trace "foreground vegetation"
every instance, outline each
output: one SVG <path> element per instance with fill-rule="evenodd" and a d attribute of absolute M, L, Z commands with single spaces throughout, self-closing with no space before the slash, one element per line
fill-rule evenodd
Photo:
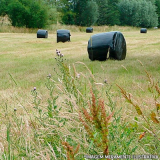
<path fill-rule="evenodd" d="M 157 30 L 149 29 L 147 34 L 140 34 L 139 28 L 120 27 L 116 26 L 112 27 L 94 27 L 94 34 L 106 31 L 118 30 L 122 32 L 127 42 L 127 56 L 125 60 L 121 61 L 109 60 L 102 62 L 89 60 L 87 50 L 87 42 L 92 34 L 85 33 L 85 28 L 82 27 L 58 26 L 59 28 L 64 27 L 71 30 L 71 42 L 61 43 L 56 43 L 56 25 L 49 29 L 49 39 L 36 39 L 36 33 L 32 30 L 28 31 L 32 33 L 23 33 L 24 28 L 19 29 L 13 28 L 16 33 L 0 33 L 0 37 L 1 41 L 0 46 L 0 64 L 1 68 L 0 77 L 0 107 L 1 128 L 0 131 L 0 159 L 58 159 L 85 159 L 83 155 L 135 155 L 150 154 L 160 156 L 160 114 L 159 116 L 160 109 L 159 94 L 160 96 L 159 80 L 160 32 Z M 60 54 L 55 53 L 57 48 Z M 1 27 L 1 30 L 6 29 Z"/>

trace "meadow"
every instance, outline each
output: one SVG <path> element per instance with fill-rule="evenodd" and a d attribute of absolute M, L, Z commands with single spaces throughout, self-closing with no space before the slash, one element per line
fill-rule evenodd
<path fill-rule="evenodd" d="M 94 27 L 94 33 L 85 33 L 85 27 L 65 26 L 60 25 L 54 26 L 48 28 L 49 35 L 47 39 L 41 39 L 36 37 L 36 30 L 30 30 L 23 28 L 0 27 L 0 32 L 0 102 L 0 122 L 1 126 L 0 131 L 0 159 L 47 159 L 45 160 L 53 159 L 57 160 L 66 159 L 85 160 L 84 155 L 152 155 L 160 156 L 160 103 L 159 99 L 160 91 L 159 85 L 160 61 L 160 33 L 159 29 L 149 29 L 146 34 L 141 34 L 139 28 L 113 26 L 113 27 L 104 26 L 98 27 Z M 126 59 L 121 61 L 113 60 L 109 59 L 105 61 L 90 61 L 88 57 L 87 48 L 87 44 L 91 35 L 102 32 L 107 32 L 110 31 L 120 31 L 124 35 L 127 45 L 127 52 Z M 61 43 L 56 43 L 56 29 L 65 28 L 71 30 L 71 42 Z M 56 48 L 65 56 L 59 58 L 56 54 Z"/>

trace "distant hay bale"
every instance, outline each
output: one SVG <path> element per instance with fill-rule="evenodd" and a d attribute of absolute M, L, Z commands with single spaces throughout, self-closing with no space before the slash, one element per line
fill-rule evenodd
<path fill-rule="evenodd" d="M 70 37 L 71 35 L 69 30 L 62 29 L 58 29 L 60 30 L 57 30 L 57 44 L 59 42 L 63 42 L 70 41 Z"/>
<path fill-rule="evenodd" d="M 39 29 L 37 32 L 37 38 L 48 38 L 48 31 L 46 30 Z"/>
<path fill-rule="evenodd" d="M 141 28 L 140 33 L 147 33 L 147 29 L 145 28 Z"/>
<path fill-rule="evenodd" d="M 86 33 L 93 33 L 93 28 L 91 27 L 87 27 L 86 29 Z"/>
<path fill-rule="evenodd" d="M 111 31 L 113 32 L 108 32 L 96 34 L 92 36 L 88 42 L 88 46 L 87 48 L 89 56 L 89 59 L 93 61 L 94 60 L 98 60 L 103 61 L 107 59 L 108 57 L 112 59 L 121 60 L 125 59 L 126 55 L 126 42 L 124 37 L 122 33 L 118 31 Z M 109 51 L 109 56 L 108 54 Z"/>
<path fill-rule="evenodd" d="M 158 29 L 158 27 L 154 27 L 154 29 Z"/>

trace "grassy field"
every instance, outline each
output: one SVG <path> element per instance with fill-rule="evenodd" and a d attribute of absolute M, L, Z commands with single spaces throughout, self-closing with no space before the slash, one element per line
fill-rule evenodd
<path fill-rule="evenodd" d="M 75 62 L 80 61 L 84 63 L 90 68 L 97 79 L 97 82 L 102 83 L 107 78 L 108 83 L 115 86 L 116 83 L 124 87 L 129 91 L 139 92 L 144 90 L 140 89 L 144 87 L 144 82 L 146 78 L 145 69 L 153 76 L 157 79 L 159 78 L 159 74 L 160 66 L 159 68 L 160 60 L 159 62 L 160 51 L 159 47 L 160 43 L 160 39 L 159 38 L 160 34 L 159 30 L 149 30 L 147 34 L 140 34 L 139 30 L 133 31 L 126 31 L 120 30 L 123 34 L 126 40 L 127 44 L 127 55 L 125 61 L 120 61 L 108 60 L 104 62 L 94 61 L 93 62 L 89 60 L 87 50 L 87 44 L 89 39 L 92 34 L 86 34 L 85 32 L 71 32 L 71 43 L 56 43 L 56 34 L 50 34 L 48 39 L 36 39 L 36 33 L 32 34 L 22 33 L 0 33 L 0 37 L 1 41 L 0 46 L 0 58 L 1 72 L 0 76 L 1 80 L 0 82 L 1 94 L 0 94 L 3 101 L 10 100 L 9 95 L 13 96 L 13 92 L 15 91 L 20 93 L 20 95 L 25 93 L 27 95 L 31 89 L 35 86 L 43 93 L 44 85 L 46 78 L 47 74 L 52 74 L 54 76 L 55 59 L 56 54 L 55 50 L 57 49 L 61 51 L 64 55 L 67 60 L 67 64 L 77 63 Z M 81 71 L 85 72 L 85 69 L 81 65 L 77 66 Z M 94 32 L 93 34 L 99 33 L 98 32 Z M 143 66 L 140 64 L 143 63 Z"/>
<path fill-rule="evenodd" d="M 74 159 L 82 159 L 82 155 L 93 154 L 101 154 L 104 150 L 100 147 L 94 148 L 94 141 L 87 141 L 86 133 L 79 131 L 83 128 L 76 117 L 78 113 L 78 107 L 74 95 L 71 90 L 64 90 L 65 83 L 61 83 L 61 77 L 56 74 L 55 70 L 67 76 L 68 72 L 65 67 L 68 66 L 69 71 L 77 70 L 73 73 L 79 73 L 82 78 L 83 83 L 76 83 L 78 89 L 85 98 L 90 97 L 89 86 L 90 77 L 94 76 L 94 82 L 91 86 L 95 85 L 100 97 L 104 99 L 107 107 L 108 102 L 106 96 L 107 90 L 117 108 L 110 108 L 108 114 L 114 109 L 114 114 L 121 118 L 120 122 L 116 121 L 117 133 L 120 137 L 120 131 L 126 129 L 125 125 L 132 127 L 124 133 L 124 143 L 127 143 L 125 147 L 117 140 L 111 140 L 112 135 L 116 130 L 109 128 L 110 137 L 109 140 L 109 154 L 151 154 L 157 155 L 160 151 L 159 142 L 160 137 L 159 122 L 153 122 L 160 118 L 158 114 L 159 108 L 157 110 L 157 118 L 153 115 L 150 121 L 150 117 L 151 112 L 156 112 L 155 98 L 158 105 L 159 104 L 158 97 L 154 97 L 157 91 L 149 92 L 147 87 L 151 84 L 152 90 L 158 83 L 150 84 L 145 70 L 152 76 L 151 80 L 159 83 L 160 64 L 160 30 L 148 29 L 148 34 L 141 34 L 139 28 L 123 27 L 113 26 L 115 27 L 103 27 L 94 27 L 94 33 L 85 33 L 85 28 L 68 27 L 71 31 L 71 42 L 61 43 L 56 43 L 56 28 L 52 27 L 48 30 L 50 36 L 46 39 L 36 39 L 36 33 L 17 33 L 1 32 L 0 35 L 0 92 L 0 117 L 1 121 L 0 154 L 1 158 L 6 159 L 22 158 L 29 159 L 68 159 L 64 156 L 65 150 L 60 149 L 59 141 L 66 141 L 75 148 L 76 144 L 80 144 L 79 152 L 69 155 Z M 125 60 L 121 61 L 113 60 L 101 61 L 90 61 L 88 57 L 87 48 L 88 41 L 91 35 L 102 32 L 107 32 L 109 31 L 121 31 L 125 38 L 127 45 L 127 55 Z M 62 105 L 62 110 L 58 110 L 59 117 L 65 117 L 66 122 L 66 126 L 61 128 L 58 124 L 57 133 L 52 132 L 53 127 L 57 125 L 52 123 L 46 122 L 46 118 L 42 119 L 41 110 L 43 113 L 43 108 L 50 106 L 48 100 L 50 96 L 54 99 L 51 95 L 57 95 L 57 89 L 54 88 L 55 86 L 59 86 L 60 90 L 63 90 L 63 95 L 59 92 L 56 104 L 52 101 L 54 106 Z M 135 101 L 130 104 L 126 102 L 118 86 L 126 90 Z M 64 57 L 66 66 L 64 67 L 61 62 L 56 62 L 56 49 L 60 50 Z M 63 101 L 69 94 L 71 99 L 66 102 L 73 102 L 72 107 L 72 111 L 67 110 L 67 108 L 63 108 Z M 47 89 L 46 84 L 49 84 L 47 76 L 51 74 L 51 80 L 56 82 L 53 90 Z M 144 114 L 137 113 L 134 105 L 135 102 L 139 105 Z M 146 135 L 139 143 L 138 138 L 145 131 L 147 131 Z M 115 143 L 119 147 L 122 145 L 123 150 L 114 148 Z M 56 138 L 47 136 L 61 133 Z M 50 116 L 47 121 L 53 120 L 55 118 Z M 35 136 L 35 132 L 40 135 L 36 140 Z M 57 122 L 61 123 L 63 119 L 56 119 Z M 30 125 L 31 121 L 35 124 L 34 127 Z M 32 92 L 36 86 L 36 94 Z M 41 140 L 47 144 L 40 144 Z M 67 154 L 71 153 L 67 147 Z M 134 153 L 130 151 L 136 147 Z M 36 116 L 40 119 L 37 123 Z M 131 138 L 133 143 L 128 143 Z M 153 124 L 153 133 L 151 128 L 150 128 Z M 107 84 L 103 82 L 107 79 Z M 119 115 L 115 112 L 119 110 Z M 40 132 L 39 127 L 43 128 Z M 69 116 L 72 120 L 70 123 Z M 44 125 L 41 126 L 42 120 Z M 65 85 L 69 85 L 73 86 L 69 83 Z M 87 103 L 86 99 L 83 103 Z M 48 123 L 48 127 L 44 126 Z M 80 129 L 77 132 L 76 128 Z M 81 137 L 76 137 L 76 134 Z M 18 138 L 20 135 L 22 139 Z M 59 63 L 59 67 L 56 65 Z"/>

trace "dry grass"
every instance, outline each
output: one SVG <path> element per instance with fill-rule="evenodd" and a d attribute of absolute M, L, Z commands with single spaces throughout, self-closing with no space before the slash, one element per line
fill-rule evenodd
<path fill-rule="evenodd" d="M 36 33 L 0 33 L 0 49 L 0 60 L 1 70 L 0 74 L 1 82 L 0 81 L 1 102 L 9 102 L 9 105 L 17 104 L 11 100 L 11 96 L 14 100 L 15 93 L 19 95 L 23 99 L 23 95 L 28 95 L 31 89 L 35 86 L 37 87 L 41 94 L 45 94 L 44 91 L 45 86 L 44 85 L 46 76 L 50 73 L 54 75 L 53 68 L 56 67 L 54 58 L 55 56 L 55 50 L 58 49 L 65 55 L 65 57 L 70 64 L 79 61 L 84 62 L 91 70 L 97 79 L 97 82 L 102 83 L 107 78 L 108 83 L 114 86 L 116 83 L 124 87 L 130 91 L 134 91 L 135 95 L 142 95 L 145 97 L 149 96 L 144 92 L 145 83 L 144 85 L 145 77 L 144 68 L 150 73 L 157 79 L 159 79 L 158 74 L 159 69 L 160 43 L 160 34 L 159 30 L 148 30 L 148 34 L 140 34 L 139 29 L 134 29 L 133 31 L 129 31 L 130 27 L 117 27 L 117 29 L 115 25 L 114 30 L 118 30 L 122 32 L 126 40 L 127 44 L 127 58 L 123 61 L 118 61 L 110 60 L 103 62 L 96 61 L 92 62 L 89 60 L 87 50 L 87 43 L 89 39 L 92 34 L 87 34 L 84 32 L 71 32 L 71 42 L 63 43 L 56 43 L 56 34 L 49 30 L 49 39 L 36 39 Z M 80 65 L 76 65 L 78 72 L 86 72 L 85 68 Z M 94 27 L 95 29 L 100 28 L 102 29 L 104 27 Z M 95 30 L 93 34 L 100 33 Z"/>
<path fill-rule="evenodd" d="M 31 91 L 35 86 L 38 93 L 38 98 L 41 102 L 40 107 L 47 112 L 47 99 L 49 96 L 49 92 L 45 85 L 47 81 L 47 75 L 51 74 L 52 79 L 57 81 L 58 78 L 54 71 L 57 67 L 55 57 L 55 50 L 58 49 L 64 54 L 64 60 L 66 57 L 66 63 L 71 66 L 74 66 L 75 73 L 80 74 L 81 81 L 88 81 L 91 71 L 96 82 L 95 84 L 100 91 L 101 95 L 105 102 L 106 98 L 105 92 L 106 86 L 112 86 L 110 92 L 114 95 L 113 99 L 118 108 L 122 107 L 122 120 L 133 123 L 134 124 L 137 113 L 132 105 L 125 103 L 125 100 L 120 93 L 120 91 L 116 84 L 123 88 L 128 92 L 132 93 L 130 97 L 138 103 L 145 115 L 150 114 L 154 103 L 153 95 L 147 91 L 148 87 L 147 77 L 145 71 L 146 70 L 157 81 L 159 80 L 160 48 L 160 34 L 159 30 L 154 30 L 150 29 L 147 34 L 140 34 L 140 28 L 122 27 L 117 26 L 111 27 L 94 27 L 94 33 L 91 34 L 85 33 L 85 29 L 74 26 L 52 26 L 52 30 L 48 29 L 49 33 L 49 37 L 46 39 L 36 39 L 36 31 L 33 33 L 21 33 L 25 30 L 13 30 L 19 33 L 0 33 L 0 64 L 1 68 L 0 73 L 0 107 L 1 124 L 5 123 L 3 119 L 5 115 L 4 108 L 8 107 L 9 114 L 14 114 L 13 112 L 14 108 L 17 108 L 16 114 L 21 116 L 26 128 L 22 133 L 25 138 L 28 123 L 29 124 L 28 131 L 33 129 L 29 117 L 36 116 L 35 113 L 38 114 L 33 106 L 33 96 L 31 96 Z M 127 57 L 124 61 L 109 60 L 102 62 L 89 60 L 87 50 L 87 43 L 91 35 L 94 34 L 106 31 L 112 31 L 114 30 L 118 30 L 122 32 L 127 42 Z M 67 118 L 66 126 L 56 128 L 57 131 L 63 133 L 62 140 L 72 135 L 71 129 L 78 128 L 79 132 L 71 138 L 83 146 L 82 138 L 85 133 L 81 131 L 81 127 L 78 118 L 78 114 L 79 106 L 75 103 L 75 99 L 72 97 L 68 97 L 68 100 L 74 104 L 74 112 L 72 113 L 68 112 L 68 106 L 62 109 L 58 116 Z M 65 28 L 71 30 L 71 42 L 61 43 L 56 43 L 56 29 Z M 43 149 L 38 142 L 32 142 L 32 137 L 29 137 L 24 140 L 30 141 L 37 150 L 40 150 L 39 155 L 41 157 L 48 154 L 47 148 Z M 53 134 L 48 130 L 55 126 L 50 124 L 47 128 L 43 127 L 38 130 L 39 126 L 35 124 L 36 129 L 40 132 L 49 132 L 49 136 Z M 3 139 L 6 135 L 2 133 L 2 139 L 0 139 L 0 149 L 7 145 L 6 140 L 3 144 Z M 59 97 L 57 101 L 60 105 L 67 96 L 67 94 Z M 89 88 L 89 86 L 80 86 L 82 91 Z M 7 128 L 2 126 L 1 132 L 6 132 Z M 89 148 L 89 143 L 85 143 L 84 147 Z M 20 136 L 19 130 L 13 132 Z M 28 113 L 27 116 L 23 106 L 27 109 Z M 57 90 L 54 90 L 54 95 L 57 94 Z M 63 84 L 60 89 L 64 91 Z M 57 125 L 59 125 L 59 121 L 57 120 Z M 137 138 L 140 136 L 136 133 Z M 103 82 L 107 79 L 107 83 Z M 106 106 L 107 111 L 110 110 Z M 87 67 L 89 68 L 90 72 L 88 70 Z M 39 158 L 37 154 L 37 159 Z"/>

